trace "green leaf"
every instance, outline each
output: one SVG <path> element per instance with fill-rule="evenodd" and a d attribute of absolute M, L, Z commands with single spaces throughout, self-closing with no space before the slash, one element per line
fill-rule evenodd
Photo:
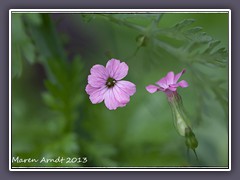
<path fill-rule="evenodd" d="M 27 31 L 23 21 L 24 14 L 16 13 L 12 13 L 11 17 L 12 17 L 11 31 L 12 43 L 12 65 L 14 66 L 12 69 L 13 73 L 13 77 L 18 77 L 21 75 L 22 69 L 22 60 L 26 59 L 28 62 L 32 64 L 33 63 L 36 61 L 35 51 L 35 47 L 32 42 L 31 39 L 26 32 Z"/>
<path fill-rule="evenodd" d="M 195 19 L 186 19 L 182 21 L 173 26 L 172 29 L 175 31 L 181 31 L 185 28 L 186 28 L 190 25 L 195 22 Z"/>
<path fill-rule="evenodd" d="M 27 61 L 32 64 L 35 62 L 36 62 L 35 47 L 31 42 L 29 42 L 25 44 L 22 48 L 23 54 Z"/>
<path fill-rule="evenodd" d="M 12 41 L 15 42 L 24 42 L 26 39 L 26 35 L 22 19 L 22 14 L 18 13 L 12 13 L 11 18 L 12 16 L 11 22 L 12 20 L 11 25 Z"/>
<path fill-rule="evenodd" d="M 203 28 L 201 27 L 196 27 L 189 29 L 185 32 L 188 34 L 192 34 L 193 35 L 201 31 L 202 31 Z"/>

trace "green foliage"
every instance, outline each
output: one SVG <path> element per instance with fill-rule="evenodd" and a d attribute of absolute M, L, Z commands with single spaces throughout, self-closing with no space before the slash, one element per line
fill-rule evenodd
<path fill-rule="evenodd" d="M 12 13 L 12 69 L 13 77 L 13 115 L 12 119 L 13 129 L 13 156 L 42 158 L 75 157 L 88 157 L 87 163 L 47 163 L 43 164 L 35 163 L 23 164 L 13 163 L 13 166 L 37 166 L 62 167 L 66 166 L 107 167 L 138 167 L 213 166 L 227 166 L 227 144 L 228 87 L 227 71 L 228 63 L 228 52 L 222 43 L 203 31 L 202 27 L 192 18 L 201 17 L 187 14 L 180 20 L 173 20 L 166 14 L 84 14 L 58 15 L 68 20 L 69 26 L 66 32 L 56 24 L 56 20 L 51 14 L 19 13 Z M 137 84 L 137 92 L 126 107 L 113 111 L 107 110 L 103 103 L 95 105 L 91 104 L 85 90 L 87 75 L 91 66 L 95 64 L 105 64 L 107 60 L 105 56 L 109 59 L 116 58 L 126 62 L 129 66 L 129 75 L 125 78 Z M 158 93 L 150 95 L 146 91 L 144 87 L 160 79 L 169 71 L 179 72 L 183 68 L 188 69 L 183 78 L 189 82 L 189 87 L 179 91 L 183 99 L 184 105 L 193 125 L 193 130 L 198 140 L 199 145 L 196 150 L 200 161 L 196 162 L 194 157 L 187 160 L 184 139 L 178 136 L 173 126 L 170 108 L 164 94 Z M 36 67 L 40 66 L 43 70 L 43 78 Z M 70 40 L 65 44 L 61 33 Z M 171 25 L 163 22 L 165 18 Z M 223 37 L 228 38 L 223 32 Z"/>
<path fill-rule="evenodd" d="M 83 76 L 82 65 L 80 61 L 80 57 L 74 58 L 71 63 L 66 60 L 61 46 L 57 40 L 57 36 L 55 30 L 52 25 L 50 20 L 47 16 L 43 16 L 44 27 L 37 29 L 32 29 L 33 36 L 35 41 L 37 42 L 42 38 L 42 43 L 38 44 L 40 50 L 43 50 L 42 54 L 44 59 L 44 64 L 49 75 L 49 79 L 44 81 L 45 86 L 48 91 L 43 93 L 43 99 L 46 104 L 54 111 L 58 113 L 58 115 L 63 122 L 62 128 L 60 129 L 58 133 L 60 137 L 54 144 L 47 148 L 45 153 L 49 156 L 53 158 L 57 156 L 62 156 L 66 157 L 77 156 L 78 150 L 78 145 L 76 135 L 73 131 L 73 127 L 76 120 L 79 116 L 78 107 L 79 109 L 82 97 L 79 91 L 81 82 L 82 82 L 81 76 Z"/>
<path fill-rule="evenodd" d="M 54 76 L 54 80 L 47 80 L 45 81 L 45 85 L 48 91 L 43 94 L 44 101 L 45 101 L 48 106 L 52 109 L 61 113 L 61 116 L 64 117 L 66 123 L 65 128 L 71 128 L 66 130 L 68 133 L 72 128 L 73 123 L 76 118 L 77 118 L 78 114 L 77 107 L 78 109 L 82 98 L 79 92 L 80 85 L 81 81 L 82 71 L 82 66 L 80 62 L 80 58 L 75 58 L 71 64 L 62 63 L 56 60 L 49 60 L 48 64 L 49 68 L 49 69 Z"/>
<path fill-rule="evenodd" d="M 11 50 L 12 58 L 12 77 L 18 77 L 21 75 L 22 71 L 22 62 L 25 58 L 29 63 L 34 63 L 36 60 L 36 52 L 35 47 L 31 39 L 28 34 L 28 31 L 25 24 L 26 22 L 30 23 L 34 26 L 38 27 L 41 23 L 41 18 L 40 20 L 39 14 L 27 14 L 13 13 L 11 16 L 12 19 L 11 28 L 12 37 L 11 35 L 12 52 Z"/>
<path fill-rule="evenodd" d="M 66 60 L 66 55 L 62 46 L 63 45 L 61 41 L 61 40 L 56 32 L 54 25 L 49 17 L 49 15 L 47 14 L 41 14 L 42 25 L 39 27 L 29 25 L 29 31 L 37 48 L 38 48 L 39 54 L 39 60 L 44 63 L 45 62 L 49 59 L 52 58 L 57 58 L 63 60 L 61 61 Z"/>
<path fill-rule="evenodd" d="M 194 19 L 186 19 L 179 22 L 169 28 L 163 28 L 159 27 L 159 23 L 162 17 L 162 13 L 158 15 L 146 16 L 151 18 L 155 17 L 146 27 L 136 24 L 133 25 L 130 21 L 126 21 L 133 15 L 128 15 L 124 14 L 124 18 L 120 15 L 118 16 L 109 14 L 111 15 L 104 15 L 104 17 L 111 21 L 120 25 L 124 25 L 137 31 L 141 35 L 138 35 L 136 39 L 138 47 L 145 47 L 147 44 L 150 48 L 150 51 L 152 51 L 159 56 L 159 51 L 165 51 L 171 57 L 172 57 L 189 68 L 192 72 L 194 76 L 194 81 L 193 82 L 197 88 L 197 94 L 203 93 L 208 86 L 198 86 L 200 80 L 201 81 L 209 84 L 209 88 L 217 94 L 217 99 L 221 104 L 227 116 L 226 106 L 228 102 L 227 101 L 228 94 L 223 92 L 224 90 L 220 87 L 222 83 L 227 81 L 227 76 L 218 76 L 222 72 L 221 68 L 227 68 L 228 60 L 228 52 L 226 48 L 220 47 L 220 41 L 216 40 L 212 37 L 206 33 L 201 30 L 204 28 L 191 26 L 195 21 Z M 220 72 L 211 77 L 205 74 L 206 72 L 205 68 L 209 68 L 210 67 L 215 69 Z M 203 64 L 204 68 L 200 69 L 198 64 Z M 206 103 L 204 103 L 199 106 L 206 106 Z M 200 115 L 205 113 L 200 111 Z M 199 98 L 205 97 L 200 95 Z M 140 49 L 138 48 L 135 50 L 137 51 Z M 170 40 L 165 37 L 171 38 Z M 203 100 L 199 100 L 200 102 Z"/>
<path fill-rule="evenodd" d="M 82 64 L 79 57 L 76 56 L 70 63 L 66 60 L 60 45 L 58 44 L 56 32 L 52 25 L 48 15 L 41 15 L 41 20 L 42 24 L 37 27 L 34 25 L 40 21 L 29 22 L 26 25 L 30 33 L 32 39 L 38 51 L 39 57 L 37 57 L 44 67 L 49 79 L 44 82 L 47 91 L 42 93 L 42 96 L 45 103 L 52 111 L 55 115 L 50 121 L 48 126 L 51 127 L 53 122 L 56 130 L 46 133 L 50 141 L 51 142 L 42 142 L 37 146 L 42 146 L 40 156 L 48 158 L 57 158 L 58 156 L 67 157 L 77 156 L 78 150 L 78 141 L 74 132 L 72 132 L 74 124 L 79 115 L 78 109 L 82 99 L 81 95 L 79 91 L 82 78 L 79 78 L 83 75 L 82 68 Z M 46 166 L 67 166 L 70 164 L 62 164 L 50 163 Z M 37 130 L 36 132 L 32 132 L 33 136 L 36 136 Z"/>

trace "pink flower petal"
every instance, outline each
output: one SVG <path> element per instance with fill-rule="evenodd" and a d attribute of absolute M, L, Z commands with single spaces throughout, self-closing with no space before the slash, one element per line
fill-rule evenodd
<path fill-rule="evenodd" d="M 114 75 L 113 76 L 114 79 L 116 80 L 120 80 L 124 78 L 128 73 L 128 69 L 129 69 L 127 64 L 125 62 L 121 62 L 123 63 L 119 63 L 121 64 L 119 65 L 117 70 L 116 70 Z"/>
<path fill-rule="evenodd" d="M 105 67 L 101 65 L 95 65 L 91 68 L 90 73 L 91 71 L 91 75 L 88 76 L 88 83 L 93 87 L 99 88 L 105 85 L 108 77 L 108 72 L 107 72 Z"/>
<path fill-rule="evenodd" d="M 180 87 L 184 88 L 187 87 L 188 87 L 188 83 L 184 80 L 181 81 L 177 83 Z"/>
<path fill-rule="evenodd" d="M 176 91 L 177 89 L 177 87 L 168 87 L 167 89 L 171 91 Z"/>
<path fill-rule="evenodd" d="M 89 96 L 90 95 L 95 91 L 99 89 L 94 87 L 93 87 L 89 84 L 88 84 L 85 89 L 85 90 Z"/>
<path fill-rule="evenodd" d="M 171 72 L 168 72 L 167 76 L 165 78 L 167 85 L 173 84 L 174 78 L 174 74 L 171 70 Z"/>
<path fill-rule="evenodd" d="M 156 84 L 165 89 L 168 88 L 168 85 L 165 77 L 161 78 L 157 83 L 156 81 Z"/>
<path fill-rule="evenodd" d="M 117 86 L 114 86 L 113 88 L 113 92 L 116 99 L 119 103 L 123 105 L 128 103 L 130 100 L 130 96 L 124 91 Z"/>
<path fill-rule="evenodd" d="M 176 84 L 179 79 L 183 74 L 183 72 L 184 74 L 186 70 L 184 69 L 174 77 L 174 79 L 173 83 Z"/>
<path fill-rule="evenodd" d="M 90 72 L 91 74 L 92 75 L 96 77 L 101 78 L 105 80 L 109 79 L 108 78 L 108 73 L 105 67 L 101 65 L 97 65 L 99 64 L 95 65 L 91 68 Z"/>
<path fill-rule="evenodd" d="M 110 88 L 110 90 L 109 88 L 105 94 L 104 98 L 104 102 L 106 106 L 109 110 L 113 110 L 118 109 L 116 108 L 120 106 L 120 104 L 115 97 L 113 92 L 113 88 Z"/>
<path fill-rule="evenodd" d="M 116 59 L 113 59 L 109 60 L 106 66 L 106 68 L 108 72 L 110 77 L 115 79 L 116 80 L 120 80 L 126 76 L 128 72 L 128 65 L 124 62 L 120 63 L 120 61 Z"/>
<path fill-rule="evenodd" d="M 94 104 L 100 103 L 104 100 L 105 92 L 106 94 L 108 90 L 107 87 L 104 87 L 100 88 L 96 90 L 91 93 L 89 99 L 90 97 L 91 102 Z"/>
<path fill-rule="evenodd" d="M 135 84 L 131 83 L 131 82 L 123 80 L 119 81 L 114 85 L 117 86 L 127 94 L 130 96 L 131 96 L 136 92 L 136 88 Z"/>
<path fill-rule="evenodd" d="M 91 74 L 91 75 L 88 76 L 88 83 L 93 87 L 99 88 L 105 86 L 106 82 L 106 80 L 105 80 L 101 77 L 96 76 Z"/>
<path fill-rule="evenodd" d="M 148 85 L 147 87 L 146 85 L 146 90 L 150 93 L 154 93 L 159 90 L 160 90 L 158 86 L 152 85 Z"/>
<path fill-rule="evenodd" d="M 124 104 L 119 104 L 119 107 L 124 107 L 128 104 L 126 103 Z"/>
<path fill-rule="evenodd" d="M 109 76 L 113 78 L 114 75 L 118 68 L 120 64 L 120 61 L 116 59 L 112 59 L 108 61 L 106 65 L 106 70 L 108 71 L 109 75 Z"/>

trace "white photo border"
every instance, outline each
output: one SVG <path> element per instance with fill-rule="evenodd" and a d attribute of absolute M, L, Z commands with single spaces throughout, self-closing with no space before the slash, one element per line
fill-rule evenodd
<path fill-rule="evenodd" d="M 9 171 L 231 171 L 231 9 L 10 9 L 9 12 Z M 228 59 L 229 59 L 228 75 L 229 79 L 228 87 L 229 92 L 228 113 L 229 111 L 228 119 L 229 117 L 228 126 L 228 167 L 167 167 L 12 167 L 12 122 L 12 118 L 11 114 L 12 108 L 12 102 L 11 97 L 12 93 L 11 84 L 12 80 L 11 79 L 11 17 L 12 13 L 150 13 L 148 14 L 155 13 L 228 13 L 229 37 L 228 45 L 229 55 Z"/>

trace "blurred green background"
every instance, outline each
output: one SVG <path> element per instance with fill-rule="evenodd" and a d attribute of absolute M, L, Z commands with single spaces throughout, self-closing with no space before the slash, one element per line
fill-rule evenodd
<path fill-rule="evenodd" d="M 12 13 L 11 21 L 12 91 L 12 157 L 42 159 L 42 157 L 49 158 L 67 157 L 71 158 L 86 157 L 88 162 L 56 163 L 12 163 L 12 167 L 64 167 L 68 166 L 79 167 L 191 167 L 195 166 L 212 167 L 228 167 L 228 161 L 228 27 L 228 13 L 175 13 L 153 14 L 103 14 L 55 13 L 51 14 L 25 13 Z M 90 68 L 96 64 L 105 65 L 110 58 L 115 58 L 125 62 L 129 65 L 129 73 L 125 79 L 135 83 L 137 87 L 137 91 L 127 106 L 113 111 L 108 110 L 103 103 L 95 105 L 91 104 L 85 89 Z M 181 96 L 199 144 L 197 151 L 199 162 L 191 151 L 188 156 L 183 136 L 179 136 L 173 125 L 173 120 L 170 108 L 164 93 L 149 94 L 144 87 L 157 81 L 169 71 L 179 72 L 186 67 L 186 72 L 181 78 L 189 82 L 189 87 L 177 90 Z"/>

